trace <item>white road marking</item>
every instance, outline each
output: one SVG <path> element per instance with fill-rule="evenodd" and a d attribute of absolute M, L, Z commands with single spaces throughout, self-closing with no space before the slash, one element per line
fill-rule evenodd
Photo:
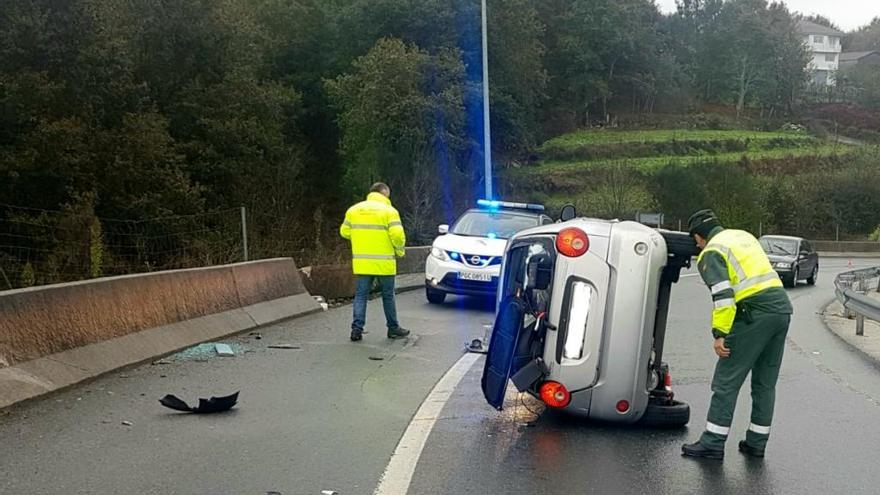
<path fill-rule="evenodd" d="M 455 388 L 481 355 L 476 353 L 466 353 L 446 373 L 434 387 L 424 401 L 412 419 L 399 442 L 373 495 L 403 495 L 407 493 L 416 467 L 427 440 L 444 406 L 451 396 Z"/>

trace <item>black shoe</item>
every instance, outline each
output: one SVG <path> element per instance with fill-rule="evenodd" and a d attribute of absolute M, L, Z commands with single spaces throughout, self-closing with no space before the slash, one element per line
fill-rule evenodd
<path fill-rule="evenodd" d="M 352 329 L 351 331 L 350 338 L 352 342 L 360 341 L 362 340 L 363 330 L 361 329 Z"/>
<path fill-rule="evenodd" d="M 386 336 L 390 339 L 394 339 L 406 337 L 410 334 L 410 331 L 400 327 L 395 328 L 389 328 Z"/>
<path fill-rule="evenodd" d="M 725 451 L 717 449 L 711 449 L 704 447 L 699 441 L 692 444 L 686 444 L 682 446 L 682 455 L 692 457 L 714 459 L 719 460 L 723 460 Z"/>
<path fill-rule="evenodd" d="M 745 440 L 739 442 L 739 451 L 746 455 L 758 458 L 765 458 L 765 451 L 751 446 L 747 444 Z"/>

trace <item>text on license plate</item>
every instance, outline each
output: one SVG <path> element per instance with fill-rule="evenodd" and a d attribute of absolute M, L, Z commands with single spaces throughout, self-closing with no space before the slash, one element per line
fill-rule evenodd
<path fill-rule="evenodd" d="M 492 282 L 492 274 L 487 273 L 463 272 L 459 272 L 459 279 L 465 280 L 487 282 Z"/>

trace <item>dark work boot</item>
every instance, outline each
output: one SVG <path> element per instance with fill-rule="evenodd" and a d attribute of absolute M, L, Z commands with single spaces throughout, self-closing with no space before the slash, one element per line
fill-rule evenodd
<path fill-rule="evenodd" d="M 350 337 L 351 341 L 355 342 L 357 341 L 361 341 L 363 337 L 362 338 L 363 330 L 361 329 L 353 328 L 351 331 Z"/>
<path fill-rule="evenodd" d="M 711 449 L 704 447 L 699 441 L 691 444 L 686 444 L 682 446 L 682 455 L 685 456 L 710 459 L 723 460 L 725 451 L 716 449 Z"/>
<path fill-rule="evenodd" d="M 405 337 L 409 335 L 410 331 L 405 329 L 401 327 L 395 328 L 389 328 L 386 336 L 390 339 L 396 339 Z"/>
<path fill-rule="evenodd" d="M 739 442 L 739 451 L 749 456 L 759 458 L 765 458 L 765 451 L 751 446 L 744 440 Z"/>

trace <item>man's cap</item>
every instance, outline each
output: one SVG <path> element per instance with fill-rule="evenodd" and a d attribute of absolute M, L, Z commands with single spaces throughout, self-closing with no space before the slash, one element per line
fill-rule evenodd
<path fill-rule="evenodd" d="M 721 224 L 714 212 L 710 209 L 703 209 L 692 214 L 688 220 L 688 230 L 690 235 L 698 234 L 705 239 L 711 231 L 717 227 L 721 227 Z"/>

